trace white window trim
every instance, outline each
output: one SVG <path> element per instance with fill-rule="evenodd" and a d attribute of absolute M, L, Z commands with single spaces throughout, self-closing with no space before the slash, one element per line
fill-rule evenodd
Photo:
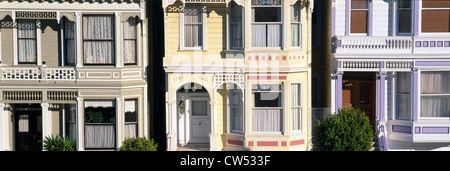
<path fill-rule="evenodd" d="M 299 1 L 291 5 L 289 5 L 289 11 L 289 15 L 293 14 L 292 13 L 292 11 L 290 11 L 291 10 L 293 9 L 292 6 L 297 5 L 299 6 L 300 14 L 300 22 L 292 22 L 291 16 L 290 16 L 289 21 L 289 25 L 290 29 L 291 29 L 292 29 L 292 24 L 299 24 L 299 46 L 293 46 L 292 43 L 292 36 L 290 33 L 289 36 L 290 34 L 289 40 L 290 38 L 289 45 L 292 50 L 297 50 L 304 49 L 303 36 L 302 34 L 303 30 L 303 22 L 304 24 L 303 16 L 307 14 L 304 14 L 304 11 L 307 11 L 302 9 L 306 6 L 303 5 L 305 4 L 301 2 L 303 1 Z M 290 30 L 290 32 L 289 33 L 293 32 Z"/>
<path fill-rule="evenodd" d="M 233 36 L 229 33 L 231 33 L 231 8 L 228 4 L 227 9 L 227 11 L 226 30 L 227 35 L 226 33 L 227 50 L 244 50 L 245 46 L 246 33 L 245 32 L 245 9 L 244 7 L 237 4 L 237 3 L 234 5 L 239 6 L 242 8 L 242 17 L 241 15 L 242 21 L 241 19 L 242 25 L 241 23 L 242 29 L 242 43 L 241 41 L 242 47 L 232 47 L 231 44 L 231 38 L 229 37 Z"/>
<path fill-rule="evenodd" d="M 250 3 L 250 21 L 249 19 L 250 26 L 249 31 L 250 35 L 249 47 L 250 45 L 251 49 L 258 50 L 282 50 L 287 47 L 286 46 L 286 42 L 288 45 L 290 48 L 290 43 L 291 42 L 287 43 L 285 36 L 286 36 L 286 29 L 288 24 L 290 28 L 290 18 L 284 18 L 285 14 L 285 12 L 290 12 L 285 9 L 285 5 L 284 1 L 281 1 L 281 5 L 275 5 L 259 6 L 255 6 Z M 281 24 L 280 46 L 278 47 L 270 47 L 266 45 L 266 47 L 259 47 L 253 46 L 251 40 L 252 42 L 253 37 L 252 36 L 252 28 L 253 24 Z M 260 7 L 277 7 L 281 8 L 281 21 L 279 22 L 253 22 L 251 18 L 253 17 L 251 12 L 252 8 L 257 8 Z M 288 3 L 289 7 L 290 9 L 290 5 Z"/>
<path fill-rule="evenodd" d="M 229 94 L 229 90 L 227 89 L 227 125 L 228 133 L 237 134 L 244 134 L 245 130 L 245 108 L 244 93 L 240 88 L 236 89 L 241 92 L 242 99 L 241 97 L 240 101 L 241 99 L 240 107 L 235 107 L 237 108 L 241 108 L 242 110 L 242 127 L 240 131 L 236 130 L 232 130 L 231 127 L 231 122 L 232 120 L 230 111 L 231 108 Z M 234 84 L 232 84 L 236 86 L 238 85 Z"/>
<path fill-rule="evenodd" d="M 254 83 L 250 84 L 250 99 L 250 113 L 249 120 L 251 123 L 249 128 L 252 134 L 267 134 L 278 135 L 282 135 L 287 131 L 286 129 L 286 125 L 285 121 L 286 119 L 285 112 L 286 114 L 285 107 L 285 96 L 283 92 L 284 88 L 283 84 L 281 83 L 260 82 L 258 83 Z M 282 122 L 281 129 L 283 129 L 278 132 L 273 132 L 257 131 L 253 131 L 253 109 L 262 108 L 269 108 L 270 107 L 266 107 L 255 107 L 255 94 L 253 93 L 257 93 L 260 92 L 276 92 L 281 94 L 281 106 L 279 107 L 271 107 L 270 108 L 274 109 L 281 109 L 282 111 L 280 114 L 282 118 L 280 121 Z M 257 84 L 274 85 L 280 85 L 281 90 L 275 91 L 253 91 L 252 89 L 253 85 L 259 85 Z"/>
<path fill-rule="evenodd" d="M 207 31 L 206 27 L 207 13 L 207 8 L 206 4 L 201 4 L 202 8 L 202 46 L 200 47 L 185 47 L 184 35 L 184 23 L 185 17 L 184 13 L 185 5 L 187 4 L 183 4 L 179 6 L 179 41 L 180 47 L 179 45 L 179 50 L 207 50 L 207 48 L 206 43 L 207 45 L 206 39 Z"/>
<path fill-rule="evenodd" d="M 394 22 L 394 27 L 393 31 L 394 31 L 393 35 L 404 36 L 412 36 L 414 31 L 413 32 L 414 26 L 414 1 L 410 1 L 411 4 L 410 5 L 411 16 L 410 31 L 409 33 L 405 32 L 400 33 L 399 30 L 399 16 L 398 12 L 399 12 L 398 4 L 398 0 L 395 0 L 394 3 L 393 13 L 394 15 L 394 19 L 393 24 Z M 405 9 L 407 9 L 406 7 Z"/>
<path fill-rule="evenodd" d="M 348 32 L 350 36 L 369 36 L 369 29 L 368 31 L 369 24 L 369 20 L 367 17 L 366 25 L 367 29 L 367 33 L 352 33 L 351 30 L 351 17 L 352 11 L 367 11 L 369 15 L 370 11 L 369 4 L 370 3 L 369 0 L 368 1 L 368 5 L 367 10 L 365 9 L 352 9 L 351 5 L 352 1 L 353 0 L 349 0 L 350 5 L 349 6 L 349 17 L 348 15 L 349 22 L 348 20 L 349 25 Z"/>
<path fill-rule="evenodd" d="M 303 82 L 294 82 L 290 84 L 290 90 L 292 90 L 292 85 L 297 84 L 299 85 L 298 100 L 299 98 L 300 104 L 299 106 L 293 106 L 292 103 L 293 95 L 290 91 L 291 99 L 289 99 L 290 103 L 290 107 L 289 108 L 291 112 L 293 108 L 300 108 L 300 121 L 299 125 L 300 129 L 296 130 L 293 129 L 293 125 L 290 125 L 289 130 L 290 129 L 293 133 L 299 133 L 303 132 L 304 128 L 303 127 L 303 117 L 304 113 L 303 109 L 304 109 L 303 105 L 304 105 L 302 98 L 303 92 L 302 94 L 303 88 Z M 292 113 L 290 113 L 289 119 L 289 123 L 291 124 L 293 122 Z"/>
<path fill-rule="evenodd" d="M 34 64 L 38 66 L 42 65 L 41 52 L 41 30 L 40 32 L 41 27 L 41 23 L 40 19 L 33 19 L 35 20 L 36 38 L 36 64 Z M 18 47 L 18 28 L 14 26 L 13 31 L 13 65 L 21 65 L 23 64 L 19 64 Z M 13 22 L 17 24 L 17 20 L 15 19 L 13 19 Z M 15 12 L 13 12 L 14 18 L 15 18 Z"/>

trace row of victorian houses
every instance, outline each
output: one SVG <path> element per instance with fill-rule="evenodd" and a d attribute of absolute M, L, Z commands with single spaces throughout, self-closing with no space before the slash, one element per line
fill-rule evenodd
<path fill-rule="evenodd" d="M 152 137 L 159 143 L 159 150 L 174 151 L 193 144 L 200 145 L 208 150 L 312 150 L 311 133 L 313 122 L 329 113 L 337 113 L 339 108 L 353 107 L 362 109 L 369 118 L 382 150 L 450 150 L 450 0 L 331 0 L 325 1 L 303 0 L 29 0 L 0 0 L 0 151 L 42 150 L 42 140 L 49 135 L 67 136 L 75 140 L 77 150 L 117 149 L 127 137 Z"/>

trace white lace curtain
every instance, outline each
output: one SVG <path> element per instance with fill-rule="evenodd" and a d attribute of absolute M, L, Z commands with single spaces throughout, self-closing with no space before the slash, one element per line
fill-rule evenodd
<path fill-rule="evenodd" d="M 129 18 L 123 25 L 123 46 L 124 64 L 135 64 L 136 62 L 136 48 L 137 30 L 136 32 L 137 27 L 137 23 L 135 18 Z"/>
<path fill-rule="evenodd" d="M 450 117 L 450 71 L 422 71 L 421 74 L 421 117 Z"/>
<path fill-rule="evenodd" d="M 85 123 L 85 147 L 88 148 L 114 148 L 115 144 L 115 119 L 113 122 L 109 123 Z M 85 104 L 85 108 L 115 108 L 115 104 L 114 101 L 86 101 Z M 99 110 L 101 116 L 95 116 L 98 117 L 105 118 L 105 114 L 100 111 L 102 110 Z M 85 112 L 85 117 L 87 117 L 87 115 Z"/>
<path fill-rule="evenodd" d="M 114 64 L 114 27 L 113 16 L 99 16 L 95 15 L 89 16 L 83 16 L 83 31 L 84 53 L 84 64 Z"/>
<path fill-rule="evenodd" d="M 37 58 L 36 43 L 36 21 L 34 20 L 17 20 L 18 40 L 18 47 L 19 63 L 35 63 Z"/>
<path fill-rule="evenodd" d="M 301 93 L 301 84 L 292 84 L 291 87 L 291 116 L 292 126 L 292 130 L 300 130 L 301 128 Z"/>
<path fill-rule="evenodd" d="M 253 111 L 252 115 L 252 130 L 256 132 L 281 132 L 282 128 L 282 121 L 281 119 L 282 109 L 257 109 L 255 108 L 251 111 Z"/>
<path fill-rule="evenodd" d="M 200 5 L 194 4 L 186 4 L 184 11 L 184 35 L 184 42 L 184 46 L 187 47 L 201 47 L 202 45 L 202 9 Z"/>

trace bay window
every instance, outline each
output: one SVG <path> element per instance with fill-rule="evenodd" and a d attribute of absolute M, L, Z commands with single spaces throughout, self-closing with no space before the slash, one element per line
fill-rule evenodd
<path fill-rule="evenodd" d="M 420 107 L 421 117 L 450 117 L 450 71 L 421 71 L 421 105 Z"/>
<path fill-rule="evenodd" d="M 36 64 L 37 62 L 37 57 L 36 30 L 36 20 L 24 20 L 20 19 L 22 20 L 17 20 L 18 50 L 18 63 L 21 64 Z"/>
<path fill-rule="evenodd" d="M 97 149 L 104 148 L 115 148 L 115 140 L 116 132 L 115 128 L 116 122 L 116 118 L 115 101 L 111 100 L 86 100 L 85 103 L 84 120 L 85 118 L 85 126 L 84 130 L 85 134 L 85 148 Z"/>
<path fill-rule="evenodd" d="M 450 0 L 422 0 L 422 32 L 450 32 L 450 26 L 449 28 L 450 23 L 449 18 L 450 20 Z"/>
<path fill-rule="evenodd" d="M 252 10 L 251 8 L 252 14 L 252 46 L 255 47 L 281 47 L 282 37 L 282 20 L 281 22 L 282 14 L 282 7 L 281 0 L 264 1 L 260 0 L 252 0 L 251 5 L 252 3 Z"/>
<path fill-rule="evenodd" d="M 396 111 L 397 115 L 396 118 L 399 119 L 403 119 L 410 120 L 411 118 L 411 112 L 410 89 L 411 81 L 410 83 L 411 73 L 407 72 L 398 72 L 397 74 L 396 91 L 397 105 Z"/>
<path fill-rule="evenodd" d="M 282 119 L 282 93 L 280 84 L 252 84 L 252 90 L 254 106 L 252 109 L 252 131 L 257 132 L 281 132 L 283 124 Z"/>
<path fill-rule="evenodd" d="M 111 15 L 88 15 L 83 17 L 83 38 L 84 60 L 84 64 L 106 64 L 113 65 L 115 61 L 114 56 L 115 49 L 114 42 L 114 17 Z"/>

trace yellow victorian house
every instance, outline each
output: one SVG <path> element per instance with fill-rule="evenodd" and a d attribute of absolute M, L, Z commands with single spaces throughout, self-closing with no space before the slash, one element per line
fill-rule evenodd
<path fill-rule="evenodd" d="M 163 0 L 165 45 L 163 64 L 166 74 L 166 118 L 167 150 L 171 151 L 195 148 L 214 151 L 219 150 L 310 150 L 311 124 L 311 23 L 313 0 Z"/>

